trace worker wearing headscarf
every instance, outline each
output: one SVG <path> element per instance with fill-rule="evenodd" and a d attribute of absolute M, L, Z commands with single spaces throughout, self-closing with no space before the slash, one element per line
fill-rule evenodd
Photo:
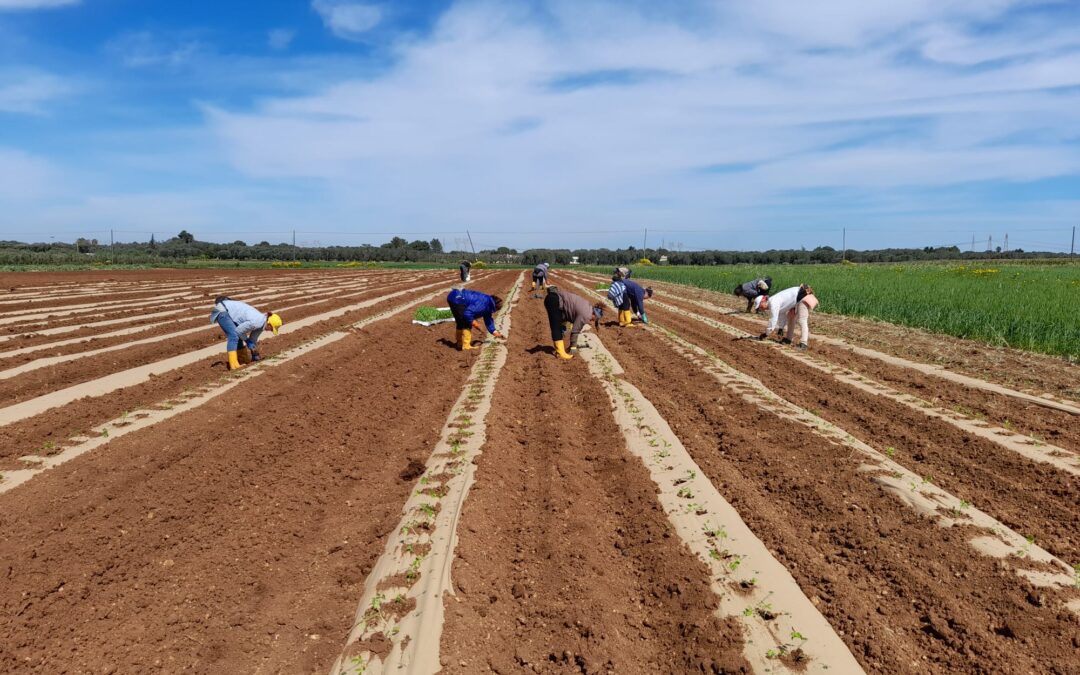
<path fill-rule="evenodd" d="M 534 268 L 532 275 L 532 290 L 535 290 L 539 286 L 540 289 L 544 289 L 547 283 L 550 265 L 546 262 L 542 262 Z"/>
<path fill-rule="evenodd" d="M 629 297 L 630 313 L 632 317 L 636 317 L 643 323 L 647 324 L 648 320 L 645 311 L 644 299 L 653 297 L 653 289 L 650 287 L 644 288 L 637 283 L 625 277 L 622 282 L 626 289 L 626 293 Z"/>
<path fill-rule="evenodd" d="M 747 301 L 747 312 L 752 312 L 754 301 L 757 297 L 768 293 L 773 284 L 771 277 L 765 277 L 743 283 L 735 287 L 734 291 L 734 295 L 738 297 L 744 297 Z"/>
<path fill-rule="evenodd" d="M 760 335 L 759 339 L 765 340 L 775 330 L 784 344 L 792 344 L 791 335 L 784 336 L 786 330 L 793 332 L 795 320 L 798 320 L 802 331 L 799 349 L 806 349 L 808 345 L 809 334 L 808 323 L 808 316 L 817 304 L 817 300 L 811 287 L 804 284 L 799 286 L 789 288 L 779 292 L 769 298 L 769 306 L 770 318 L 765 332 Z"/>
<path fill-rule="evenodd" d="M 459 270 L 460 278 L 462 282 L 467 282 L 470 280 L 471 270 L 471 264 L 468 260 L 463 260 L 459 266 Z"/>
<path fill-rule="evenodd" d="M 503 301 L 499 297 L 468 289 L 454 289 L 447 295 L 447 301 L 455 320 L 456 332 L 456 343 L 459 350 L 472 350 L 472 327 L 480 328 L 481 319 L 489 333 L 495 337 L 502 337 L 501 333 L 496 328 L 493 317 L 496 312 L 501 308 Z"/>
<path fill-rule="evenodd" d="M 632 274 L 632 270 L 629 268 L 624 266 L 620 266 L 615 268 L 613 272 L 613 276 L 617 276 L 621 279 L 629 279 Z"/>
<path fill-rule="evenodd" d="M 227 351 L 229 370 L 235 370 L 241 368 L 237 352 L 241 339 L 250 352 L 252 361 L 259 361 L 260 357 L 257 351 L 257 343 L 264 329 L 269 327 L 276 336 L 282 324 L 282 318 L 276 313 L 268 312 L 264 314 L 250 305 L 224 296 L 220 296 L 215 299 L 215 303 L 210 316 L 210 323 L 219 325 L 227 337 Z"/>
<path fill-rule="evenodd" d="M 544 304 L 548 317 L 553 343 L 558 357 L 562 359 L 571 359 L 576 351 L 578 338 L 585 325 L 592 320 L 598 326 L 603 313 L 603 308 L 601 303 L 592 304 L 586 299 L 572 293 L 561 290 L 554 286 L 548 286 Z M 570 330 L 569 341 L 565 340 L 566 329 Z"/>

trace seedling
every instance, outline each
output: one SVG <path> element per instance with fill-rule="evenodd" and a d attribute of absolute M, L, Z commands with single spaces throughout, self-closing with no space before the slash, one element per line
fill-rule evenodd
<path fill-rule="evenodd" d="M 678 497 L 686 499 L 691 499 L 695 496 L 692 491 L 689 487 L 683 487 L 678 490 L 677 495 Z"/>
<path fill-rule="evenodd" d="M 410 581 L 415 581 L 420 575 L 420 569 L 423 560 L 423 556 L 419 556 L 414 559 L 406 573 L 406 579 Z"/>
<path fill-rule="evenodd" d="M 688 482 L 692 480 L 696 477 L 696 472 L 692 470 L 688 470 L 685 476 L 675 479 L 673 482 L 674 485 L 679 485 Z"/>
<path fill-rule="evenodd" d="M 1073 565 L 1074 577 L 1074 586 L 1080 590 L 1080 563 L 1078 563 Z"/>
<path fill-rule="evenodd" d="M 891 458 L 895 456 L 896 452 L 895 448 L 890 446 L 885 449 L 885 453 Z"/>
<path fill-rule="evenodd" d="M 702 528 L 706 536 L 712 538 L 719 538 L 722 540 L 726 539 L 728 535 L 722 526 L 712 527 L 708 523 Z"/>
<path fill-rule="evenodd" d="M 107 428 L 103 428 L 101 432 L 101 437 L 105 437 L 105 438 L 109 437 L 109 433 Z"/>
<path fill-rule="evenodd" d="M 1016 554 L 1020 557 L 1024 557 L 1030 554 L 1030 550 L 1031 546 L 1035 543 L 1035 537 L 1032 535 L 1025 537 L 1026 542 Z"/>

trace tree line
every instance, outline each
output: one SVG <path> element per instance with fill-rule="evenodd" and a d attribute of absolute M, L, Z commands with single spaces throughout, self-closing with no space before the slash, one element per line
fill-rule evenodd
<path fill-rule="evenodd" d="M 382 245 L 340 246 L 295 246 L 288 243 L 271 244 L 265 240 L 251 245 L 243 241 L 228 243 L 201 242 L 185 229 L 176 236 L 160 242 L 151 236 L 150 242 L 103 244 L 94 239 L 79 239 L 72 243 L 26 243 L 0 240 L 0 265 L 64 264 L 93 262 L 123 264 L 183 263 L 189 260 L 207 259 L 249 261 L 419 262 L 452 263 L 463 259 L 530 266 L 545 261 L 555 265 L 568 265 L 573 261 L 585 265 L 610 265 L 633 264 L 645 257 L 654 263 L 680 265 L 781 264 L 823 264 L 849 261 L 858 263 L 980 259 L 1013 259 L 1069 257 L 1064 253 L 1012 251 L 963 251 L 957 247 L 897 248 L 843 252 L 828 246 L 811 249 L 782 249 L 762 251 L 736 251 L 716 250 L 678 251 L 661 248 L 638 249 L 632 246 L 622 249 L 529 249 L 520 251 L 506 246 L 474 253 L 459 250 L 446 251 L 439 239 L 409 241 L 397 236 Z"/>

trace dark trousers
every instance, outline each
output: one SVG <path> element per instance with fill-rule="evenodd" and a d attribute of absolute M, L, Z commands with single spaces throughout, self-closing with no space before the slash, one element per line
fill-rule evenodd
<path fill-rule="evenodd" d="M 549 293 L 544 300 L 544 305 L 548 318 L 551 331 L 552 340 L 557 341 L 563 339 L 564 329 L 564 319 L 559 304 L 559 299 L 557 295 L 553 293 Z"/>
<path fill-rule="evenodd" d="M 451 304 L 450 309 L 455 320 L 455 325 L 458 330 L 471 329 L 471 321 L 466 320 L 465 312 L 466 306 L 463 304 Z"/>

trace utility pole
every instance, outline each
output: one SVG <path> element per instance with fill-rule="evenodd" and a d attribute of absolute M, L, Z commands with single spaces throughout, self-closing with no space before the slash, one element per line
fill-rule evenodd
<path fill-rule="evenodd" d="M 1075 252 L 1075 240 L 1076 228 L 1075 224 L 1072 228 L 1072 238 L 1070 248 L 1070 256 L 1075 255 L 1074 250 Z"/>
<path fill-rule="evenodd" d="M 295 230 L 292 230 L 292 246 L 295 247 L 296 245 L 296 239 L 295 234 L 296 234 Z"/>
<path fill-rule="evenodd" d="M 476 254 L 475 247 L 471 238 L 471 235 L 467 229 L 467 235 L 474 258 L 475 260 Z"/>
<path fill-rule="evenodd" d="M 970 252 L 974 252 L 975 240 L 975 235 L 973 232 L 972 237 Z"/>
<path fill-rule="evenodd" d="M 992 250 L 992 235 L 988 235 L 987 252 L 991 252 Z"/>
<path fill-rule="evenodd" d="M 647 257 L 647 254 L 645 252 L 647 248 L 647 228 L 644 229 L 643 246 L 643 252 L 642 257 Z"/>
<path fill-rule="evenodd" d="M 114 239 L 114 232 L 111 228 L 110 231 L 110 248 L 113 248 L 115 244 Z"/>
<path fill-rule="evenodd" d="M 1008 235 L 1006 232 L 1004 240 L 1004 252 L 1008 254 L 1009 248 L 1008 239 Z"/>
<path fill-rule="evenodd" d="M 842 245 L 842 261 L 846 262 L 846 226 L 843 230 Z"/>

